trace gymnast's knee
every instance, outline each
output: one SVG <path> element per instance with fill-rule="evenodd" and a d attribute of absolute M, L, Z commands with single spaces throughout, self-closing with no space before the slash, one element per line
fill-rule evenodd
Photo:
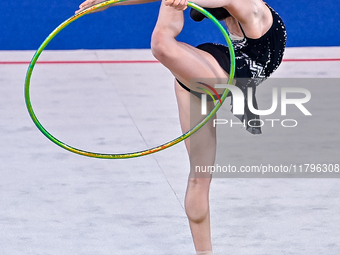
<path fill-rule="evenodd" d="M 163 31 L 160 29 L 155 29 L 153 32 L 151 39 L 151 49 L 154 56 L 157 59 L 161 62 L 163 62 L 167 60 L 170 60 L 174 53 L 173 51 L 175 45 L 173 45 L 174 38 L 172 38 L 165 32 L 167 31 Z"/>
<path fill-rule="evenodd" d="M 165 36 L 163 32 L 158 30 L 155 30 L 152 35 L 151 40 L 151 49 L 153 54 L 155 58 L 159 60 L 159 61 L 166 56 L 166 41 Z"/>
<path fill-rule="evenodd" d="M 207 217 L 209 213 L 209 189 L 211 178 L 189 178 L 187 192 L 185 202 L 185 208 L 188 219 L 192 222 L 196 223 L 200 223 L 204 221 Z"/>
<path fill-rule="evenodd" d="M 199 224 L 205 221 L 207 218 L 209 214 L 207 213 L 209 213 L 208 209 L 196 210 L 194 211 L 190 209 L 186 208 L 186 213 L 187 217 L 190 221 L 191 222 L 196 223 L 194 224 Z"/>

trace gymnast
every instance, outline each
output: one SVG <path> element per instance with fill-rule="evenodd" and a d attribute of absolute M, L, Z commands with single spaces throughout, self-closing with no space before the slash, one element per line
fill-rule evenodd
<path fill-rule="evenodd" d="M 190 79 L 198 78 L 228 79 L 228 73 L 230 69 L 230 60 L 228 47 L 220 44 L 206 43 L 195 47 L 176 40 L 177 35 L 181 32 L 184 22 L 183 11 L 187 8 L 188 0 L 162 0 L 156 24 L 151 39 L 151 50 L 155 57 L 166 67 L 171 71 L 175 78 L 175 91 L 178 105 L 180 122 L 182 131 L 186 132 L 192 128 L 190 122 L 197 122 L 202 119 L 200 112 L 201 102 L 200 91 L 190 85 Z M 206 8 L 218 19 L 226 23 L 235 51 L 236 63 L 235 78 L 245 78 L 246 82 L 236 82 L 235 84 L 246 94 L 247 87 L 253 87 L 253 96 L 254 107 L 256 106 L 255 87 L 272 74 L 282 61 L 286 40 L 286 31 L 283 21 L 273 9 L 261 0 L 192 0 L 193 3 Z M 190 170 L 185 201 L 185 207 L 197 255 L 212 255 L 212 248 L 210 224 L 209 193 L 211 178 L 210 174 L 203 176 L 195 176 L 193 166 L 214 166 L 216 150 L 216 130 L 210 121 L 197 132 L 185 140 L 190 162 Z M 87 0 L 80 5 L 78 12 L 104 1 L 100 0 Z M 259 117 L 251 113 L 245 103 L 244 115 L 240 119 L 256 121 Z M 246 130 L 253 134 L 261 134 L 261 129 L 255 125 L 247 125 Z M 196 21 L 200 21 L 205 17 L 200 13 L 191 9 L 190 17 Z M 138 4 L 152 2 L 156 0 L 131 0 L 120 4 Z M 208 109 L 213 109 L 213 102 L 208 102 Z M 197 112 L 192 112 L 197 108 Z"/>

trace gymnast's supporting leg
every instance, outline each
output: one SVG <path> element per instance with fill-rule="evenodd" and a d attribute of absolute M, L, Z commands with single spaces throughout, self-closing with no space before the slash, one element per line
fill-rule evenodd
<path fill-rule="evenodd" d="M 210 174 L 204 173 L 195 174 L 195 166 L 214 165 L 216 146 L 216 133 L 211 120 L 207 124 L 189 138 L 185 140 L 186 147 L 188 151 L 190 159 L 190 173 L 188 181 L 187 191 L 185 201 L 185 209 L 189 222 L 197 254 L 208 255 L 212 255 L 212 250 L 210 226 L 209 197 L 209 191 L 211 179 Z M 195 125 L 202 119 L 200 112 L 200 99 L 192 95 L 185 90 L 176 82 L 175 87 L 176 95 L 178 103 L 179 113 L 182 130 L 185 132 L 192 128 L 190 124 Z M 208 102 L 208 107 L 210 111 L 213 107 L 212 102 Z"/>
<path fill-rule="evenodd" d="M 179 42 L 175 39 L 182 29 L 184 22 L 183 12 L 170 7 L 165 6 L 164 0 L 161 5 L 157 23 L 153 32 L 151 44 L 152 51 L 155 57 L 174 74 L 174 76 L 186 85 L 190 87 L 190 78 L 228 78 L 228 74 L 223 70 L 215 59 L 210 54 L 186 44 Z M 212 251 L 210 228 L 209 197 L 209 191 L 211 179 L 210 175 L 200 176 L 189 175 L 185 204 L 186 212 L 188 217 L 196 251 Z M 186 140 L 186 144 L 189 155 L 191 168 L 189 172 L 194 173 L 194 166 L 209 166 L 214 165 L 216 146 L 216 134 L 211 121 L 205 125 L 196 133 Z M 205 117 L 201 115 L 201 107 L 200 98 L 190 97 L 191 94 L 184 90 L 176 82 L 176 93 L 179 110 L 180 120 L 183 132 L 190 130 L 190 124 L 196 124 Z M 208 107 L 212 108 L 212 102 Z M 190 107 L 190 105 L 194 105 L 197 107 Z"/>

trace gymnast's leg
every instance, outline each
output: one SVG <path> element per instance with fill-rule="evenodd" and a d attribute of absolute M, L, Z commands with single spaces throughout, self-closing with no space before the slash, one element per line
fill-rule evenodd
<path fill-rule="evenodd" d="M 176 39 L 177 35 L 181 32 L 184 24 L 184 20 L 183 11 L 177 10 L 172 7 L 165 6 L 164 1 L 163 0 L 161 5 L 157 22 L 152 35 L 151 46 L 152 51 L 155 57 L 174 74 L 175 77 L 187 86 L 190 86 L 190 78 L 228 78 L 228 75 L 218 63 L 214 57 L 208 53 L 192 46 L 178 41 Z"/>
<path fill-rule="evenodd" d="M 178 42 L 175 38 L 181 32 L 184 22 L 183 12 L 170 7 L 165 6 L 164 1 L 161 4 L 158 20 L 152 36 L 151 46 L 154 56 L 173 73 L 176 78 L 186 85 L 190 87 L 190 78 L 228 78 L 228 74 L 224 71 L 213 57 L 207 53 L 184 43 Z M 191 167 L 185 202 L 185 207 L 189 222 L 196 250 L 200 252 L 208 252 L 212 255 L 212 250 L 210 228 L 209 193 L 211 178 L 209 174 L 193 175 L 195 166 L 209 166 L 214 165 L 216 146 L 216 133 L 210 121 L 196 133 L 186 140 L 186 144 L 189 155 Z M 176 83 L 176 93 L 179 110 L 180 120 L 183 132 L 190 130 L 192 125 L 197 124 L 204 116 L 201 115 L 200 108 L 201 103 L 199 98 L 193 96 Z M 212 108 L 212 102 L 208 105 Z"/>
<path fill-rule="evenodd" d="M 188 183 L 185 201 L 185 207 L 191 230 L 196 251 L 204 252 L 212 252 L 211 236 L 210 229 L 209 195 L 209 191 L 211 179 L 211 175 L 207 173 L 195 173 L 195 166 L 209 166 L 214 165 L 216 146 L 216 130 L 213 126 L 211 121 L 210 121 L 198 131 L 185 140 L 186 147 L 189 154 L 190 162 L 190 174 L 188 179 Z M 204 117 L 201 114 L 200 110 L 201 100 L 185 90 L 176 82 L 175 84 L 175 88 L 179 111 L 179 116 L 183 133 L 189 130 Z M 213 109 L 213 103 L 208 101 L 208 110 Z M 209 255 L 213 253 L 201 253 Z"/>

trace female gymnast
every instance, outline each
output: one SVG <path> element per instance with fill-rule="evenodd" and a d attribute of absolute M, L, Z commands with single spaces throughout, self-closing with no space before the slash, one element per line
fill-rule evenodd
<path fill-rule="evenodd" d="M 228 48 L 226 46 L 208 43 L 195 47 L 176 40 L 177 35 L 181 32 L 184 22 L 183 12 L 187 7 L 188 0 L 162 0 L 161 4 L 158 19 L 151 38 L 151 48 L 154 55 L 161 63 L 171 71 L 175 78 L 175 89 L 178 105 L 180 122 L 183 132 L 186 132 L 201 119 L 201 103 L 199 91 L 190 85 L 190 78 L 201 78 L 228 79 L 230 61 Z M 286 40 L 286 33 L 284 24 L 279 16 L 274 10 L 261 0 L 191 0 L 196 4 L 210 9 L 217 18 L 225 22 L 234 45 L 236 60 L 235 78 L 247 78 L 245 82 L 235 82 L 244 93 L 249 86 L 253 86 L 253 103 L 255 98 L 255 86 L 272 74 L 282 61 Z M 214 166 L 216 149 L 216 130 L 210 121 L 197 132 L 185 140 L 190 162 L 190 172 L 185 200 L 185 207 L 197 255 L 212 255 L 212 247 L 210 227 L 209 192 L 211 180 L 210 174 L 198 175 L 193 174 L 195 166 Z M 103 0 L 88 0 L 80 5 L 78 12 L 102 1 Z M 245 113 L 242 120 L 258 119 L 248 109 L 245 103 Z M 198 11 L 191 10 L 191 16 L 194 20 L 198 21 L 204 18 Z M 132 0 L 121 4 L 136 4 L 152 2 L 156 0 Z M 254 134 L 262 133 L 260 129 L 248 125 L 247 130 Z M 213 102 L 208 102 L 208 108 L 213 109 Z"/>

